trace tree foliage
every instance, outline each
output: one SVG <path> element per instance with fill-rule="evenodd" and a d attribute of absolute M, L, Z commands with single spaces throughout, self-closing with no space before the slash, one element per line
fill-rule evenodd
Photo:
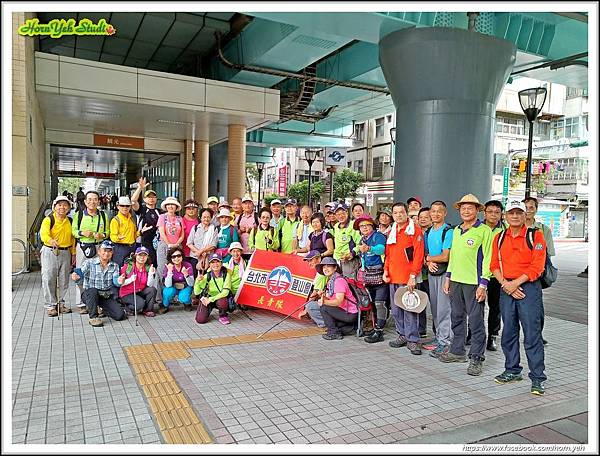
<path fill-rule="evenodd" d="M 254 186 L 254 183 L 258 183 L 258 171 L 255 163 L 246 163 L 245 170 L 246 194 L 252 194 L 252 190 Z"/>
<path fill-rule="evenodd" d="M 341 172 L 334 175 L 333 189 L 334 191 L 334 200 L 342 200 L 345 198 L 352 198 L 356 197 L 356 190 L 361 186 L 364 181 L 363 175 L 359 173 L 346 168 L 341 171 Z"/>
<path fill-rule="evenodd" d="M 288 187 L 287 195 L 289 198 L 293 198 L 297 200 L 299 205 L 302 204 L 307 204 L 308 200 L 308 180 L 304 180 L 304 181 L 294 184 Z M 313 202 L 319 200 L 321 195 L 324 191 L 324 186 L 322 182 L 316 182 L 311 184 L 311 199 Z"/>
<path fill-rule="evenodd" d="M 69 177 L 60 177 L 58 185 L 58 192 L 60 196 L 66 189 L 70 193 L 74 195 L 78 192 L 79 188 L 84 186 L 85 178 Z"/>
<path fill-rule="evenodd" d="M 264 196 L 262 204 L 263 207 L 269 207 L 271 202 L 276 199 L 284 200 L 282 199 L 285 198 L 275 193 L 268 195 Z"/>

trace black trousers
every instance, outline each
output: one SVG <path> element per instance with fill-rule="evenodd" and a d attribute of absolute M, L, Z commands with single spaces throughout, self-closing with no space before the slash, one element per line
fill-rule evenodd
<path fill-rule="evenodd" d="M 102 307 L 105 313 L 111 318 L 118 321 L 126 319 L 126 316 L 123 310 L 116 300 L 116 293 L 115 288 L 111 289 L 111 296 L 108 298 L 104 298 L 99 295 L 98 289 L 94 288 L 89 288 L 84 290 L 82 296 L 82 300 L 86 305 L 88 309 L 90 318 L 98 318 L 98 304 Z"/>
<path fill-rule="evenodd" d="M 499 302 L 500 302 L 500 297 L 501 285 L 495 278 L 491 278 L 488 284 L 487 290 L 488 302 L 488 336 L 498 336 L 500 331 L 501 323 L 501 318 Z"/>
<path fill-rule="evenodd" d="M 155 266 L 155 268 L 158 266 L 157 262 L 156 251 L 151 240 L 150 241 L 146 241 L 142 240 L 141 245 L 145 247 L 149 250 L 149 260 L 146 264 L 151 264 Z"/>
<path fill-rule="evenodd" d="M 135 293 L 136 297 L 136 301 L 134 304 L 134 294 L 132 293 L 122 297 L 121 299 L 128 309 L 134 312 L 137 306 L 137 313 L 142 313 L 148 311 L 153 311 L 155 303 L 155 299 L 157 291 L 156 288 L 147 286 L 142 290 Z"/>
<path fill-rule="evenodd" d="M 135 250 L 135 244 L 126 244 L 114 243 L 112 261 L 116 263 L 119 267 L 123 266 L 125 259 L 129 257 Z"/>
<path fill-rule="evenodd" d="M 325 324 L 328 329 L 328 332 L 342 334 L 343 332 L 353 330 L 356 325 L 358 314 L 356 313 L 349 313 L 339 307 L 323 305 L 320 308 L 323 319 Z"/>

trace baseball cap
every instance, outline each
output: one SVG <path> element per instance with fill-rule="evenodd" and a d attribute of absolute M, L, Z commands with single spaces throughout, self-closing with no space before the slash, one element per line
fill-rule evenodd
<path fill-rule="evenodd" d="M 345 204 L 341 203 L 338 203 L 334 209 L 334 212 L 338 212 L 336 211 L 341 210 L 347 211 L 348 209 L 348 208 Z"/>
<path fill-rule="evenodd" d="M 335 209 L 336 203 L 334 202 L 330 202 L 326 203 L 324 207 L 333 209 L 334 207 Z"/>
<path fill-rule="evenodd" d="M 108 249 L 113 249 L 114 245 L 113 245 L 112 241 L 108 240 L 104 240 L 100 245 L 99 247 L 101 248 Z"/>
<path fill-rule="evenodd" d="M 209 259 L 209 263 L 216 260 L 222 262 L 222 259 L 220 255 L 216 253 L 214 253 L 210 255 Z"/>
<path fill-rule="evenodd" d="M 525 212 L 526 210 L 525 204 L 521 201 L 516 199 L 511 199 L 513 200 L 508 200 L 505 211 L 508 212 L 514 209 L 519 209 Z"/>
<path fill-rule="evenodd" d="M 219 199 L 218 198 L 214 196 L 211 196 L 207 199 L 206 203 L 207 205 L 213 203 L 219 203 Z"/>
<path fill-rule="evenodd" d="M 321 253 L 317 250 L 311 250 L 304 256 L 303 260 L 306 261 L 310 260 L 318 256 L 321 256 Z"/>
<path fill-rule="evenodd" d="M 270 205 L 272 206 L 276 204 L 282 204 L 280 200 L 279 199 L 275 199 L 271 201 Z"/>
<path fill-rule="evenodd" d="M 142 254 L 144 254 L 149 255 L 149 251 L 146 247 L 142 246 L 139 246 L 135 251 L 135 255 Z"/>
<path fill-rule="evenodd" d="M 249 196 L 244 196 L 242 199 L 242 203 L 245 202 L 254 202 L 252 198 Z"/>
<path fill-rule="evenodd" d="M 71 207 L 71 201 L 65 196 L 59 195 L 61 196 L 57 196 L 53 202 L 52 206 L 53 208 L 55 207 L 57 203 L 62 201 L 67 202 Z"/>
<path fill-rule="evenodd" d="M 414 201 L 417 201 L 421 206 L 422 204 L 422 203 L 421 199 L 417 196 L 413 196 L 409 198 L 408 197 L 407 204 L 409 204 Z"/>
<path fill-rule="evenodd" d="M 288 199 L 287 199 L 284 206 L 291 205 L 297 205 L 297 203 L 296 199 L 290 198 Z"/>
<path fill-rule="evenodd" d="M 145 191 L 144 196 L 145 197 L 147 197 L 151 195 L 157 196 L 157 193 L 153 190 L 150 189 L 150 190 Z"/>

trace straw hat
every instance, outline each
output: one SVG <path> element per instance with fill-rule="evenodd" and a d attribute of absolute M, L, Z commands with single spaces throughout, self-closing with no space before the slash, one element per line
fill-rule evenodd
<path fill-rule="evenodd" d="M 468 203 L 476 205 L 478 209 L 478 211 L 482 211 L 484 209 L 484 205 L 480 203 L 476 196 L 472 194 L 467 194 L 462 197 L 460 201 L 456 202 L 453 206 L 455 209 L 459 209 L 462 204 Z"/>
<path fill-rule="evenodd" d="M 167 197 L 161 204 L 161 208 L 162 210 L 166 210 L 166 206 L 170 204 L 173 204 L 177 206 L 177 210 L 179 210 L 181 209 L 181 205 L 176 198 L 172 197 Z"/>
<path fill-rule="evenodd" d="M 406 311 L 417 313 L 420 313 L 427 305 L 429 300 L 427 295 L 425 292 L 415 289 L 410 293 L 408 287 L 399 287 L 394 294 L 394 304 Z"/>

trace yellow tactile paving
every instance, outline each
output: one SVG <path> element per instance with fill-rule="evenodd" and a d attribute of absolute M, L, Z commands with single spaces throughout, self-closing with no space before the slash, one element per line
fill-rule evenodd
<path fill-rule="evenodd" d="M 202 348 L 277 340 L 322 334 L 325 330 L 314 327 L 310 328 L 276 331 L 272 331 L 257 339 L 258 334 L 251 334 L 205 339 L 190 340 L 133 346 L 125 348 L 128 359 L 147 398 L 165 441 L 174 444 L 192 444 L 213 443 L 211 438 L 163 361 L 187 359 L 191 356 L 189 350 Z"/>

